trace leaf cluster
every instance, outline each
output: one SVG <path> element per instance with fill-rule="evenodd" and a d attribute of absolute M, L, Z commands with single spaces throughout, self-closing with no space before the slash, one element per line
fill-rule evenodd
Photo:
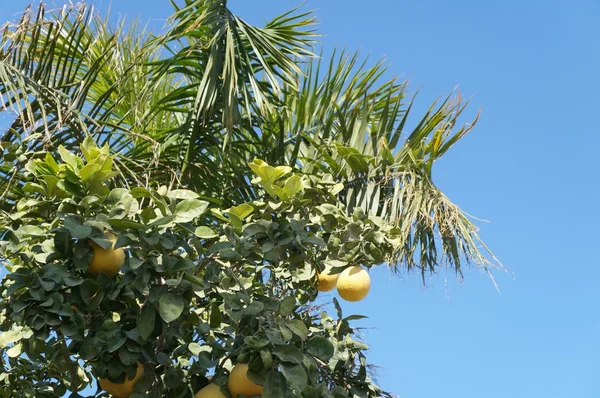
<path fill-rule="evenodd" d="M 315 274 L 328 264 L 339 272 L 357 262 L 369 267 L 380 263 L 394 250 L 396 229 L 377 218 L 370 218 L 360 211 L 348 216 L 336 195 L 340 187 L 329 175 L 300 175 L 285 166 L 271 166 L 258 159 L 249 165 L 256 175 L 254 182 L 263 193 L 257 200 L 222 210 L 189 190 L 136 187 L 129 189 L 113 186 L 113 156 L 87 139 L 81 146 L 82 157 L 61 148 L 59 161 L 48 153 L 27 163 L 28 176 L 23 195 L 0 224 L 3 238 L 0 244 L 0 252 L 9 274 L 1 281 L 2 350 L 9 359 L 3 382 L 27 396 L 33 390 L 37 396 L 62 396 L 67 388 L 76 391 L 99 377 L 121 382 L 135 371 L 139 360 L 148 370 L 136 387 L 137 395 L 189 397 L 207 382 L 207 375 L 223 386 L 234 363 L 249 363 L 249 378 L 265 387 L 264 397 L 314 397 L 379 396 L 383 394 L 370 378 L 364 352 L 368 348 L 354 339 L 349 321 L 358 317 L 342 318 L 340 306 L 336 320 L 318 307 Z M 96 246 L 109 250 L 114 243 L 106 237 L 107 230 L 118 236 L 113 249 L 123 248 L 127 254 L 119 276 L 91 275 L 87 271 Z M 54 365 L 31 379 L 20 378 L 25 359 L 41 368 L 49 362 Z"/>

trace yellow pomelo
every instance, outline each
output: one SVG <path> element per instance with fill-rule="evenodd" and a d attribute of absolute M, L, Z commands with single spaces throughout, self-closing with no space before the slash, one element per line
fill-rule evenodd
<path fill-rule="evenodd" d="M 212 383 L 211 383 L 196 393 L 195 398 L 225 398 L 227 397 L 223 394 L 219 385 Z"/>
<path fill-rule="evenodd" d="M 128 379 L 128 375 L 125 376 L 125 381 L 121 384 L 114 383 L 107 379 L 100 378 L 98 382 L 101 388 L 105 391 L 109 393 L 115 398 L 126 398 L 133 394 L 135 385 L 144 375 L 144 369 L 142 364 L 139 362 L 136 364 L 138 365 L 135 377 L 131 380 Z"/>
<path fill-rule="evenodd" d="M 318 274 L 318 290 L 322 292 L 326 292 L 330 291 L 334 289 L 339 276 L 339 274 L 331 274 L 331 269 L 327 268 Z"/>
<path fill-rule="evenodd" d="M 230 373 L 228 381 L 228 388 L 230 393 L 233 397 L 237 397 L 238 395 L 247 396 L 258 395 L 262 395 L 263 387 L 254 383 L 248 379 L 247 374 L 248 369 L 248 365 L 240 363 L 235 365 Z"/>
<path fill-rule="evenodd" d="M 119 271 L 125 260 L 125 254 L 123 248 L 113 249 L 117 239 L 116 236 L 110 233 L 105 233 L 106 237 L 112 242 L 112 246 L 107 249 L 101 247 L 91 240 L 90 244 L 93 249 L 94 254 L 93 255 L 88 270 L 89 273 L 97 275 L 97 274 L 104 273 L 110 276 L 116 275 Z"/>
<path fill-rule="evenodd" d="M 364 299 L 367 295 L 370 289 L 370 277 L 366 270 L 359 265 L 355 265 L 347 268 L 340 274 L 337 283 L 337 289 L 340 296 L 345 300 L 354 302 Z"/>

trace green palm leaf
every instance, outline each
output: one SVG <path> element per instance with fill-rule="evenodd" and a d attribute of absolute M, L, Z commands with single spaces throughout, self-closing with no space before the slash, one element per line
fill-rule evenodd
<path fill-rule="evenodd" d="M 479 238 L 476 227 L 465 213 L 442 193 L 432 181 L 432 165 L 475 125 L 477 117 L 469 124 L 456 128 L 459 118 L 467 105 L 458 93 L 434 104 L 410 132 L 405 131 L 414 99 L 404 104 L 406 84 L 392 80 L 379 83 L 387 68 L 379 62 L 371 68 L 359 63 L 357 54 L 350 55 L 342 52 L 339 56 L 334 55 L 327 67 L 322 60 L 309 63 L 305 76 L 298 75 L 302 90 L 287 89 L 282 99 L 284 106 L 272 114 L 263 132 L 264 149 L 270 162 L 296 165 L 309 173 L 315 171 L 330 173 L 335 181 L 343 183 L 345 188 L 339 194 L 350 213 L 358 209 L 382 218 L 402 231 L 400 244 L 403 249 L 387 260 L 394 270 L 406 268 L 420 270 L 424 277 L 441 265 L 449 265 L 461 276 L 463 266 L 473 264 L 485 268 L 499 264 Z M 277 142 L 284 143 L 285 149 L 280 151 Z M 496 263 L 488 261 L 490 256 Z"/>
<path fill-rule="evenodd" d="M 0 136 L 3 153 L 0 168 L 0 193 L 10 201 L 19 196 L 24 161 L 44 147 L 57 151 L 59 144 L 73 150 L 86 136 L 92 136 L 100 144 L 108 143 L 117 155 L 115 162 L 123 185 L 187 187 L 225 207 L 253 200 L 258 194 L 251 183 L 247 162 L 258 157 L 272 164 L 287 164 L 308 173 L 329 173 L 332 183 L 343 183 L 339 195 L 350 212 L 359 210 L 378 216 L 400 230 L 402 250 L 387 259 L 394 270 L 417 269 L 424 275 L 446 264 L 460 274 L 465 265 L 476 264 L 487 270 L 495 259 L 482 243 L 470 218 L 435 186 L 432 179 L 432 165 L 472 128 L 477 120 L 461 126 L 459 121 L 467 103 L 457 94 L 433 104 L 413 129 L 407 126 L 414 99 L 406 96 L 406 81 L 382 80 L 387 68 L 381 63 L 370 66 L 356 54 L 335 53 L 328 62 L 310 52 L 314 37 L 312 14 L 293 10 L 270 21 L 262 28 L 252 26 L 231 12 L 223 0 L 187 0 L 176 9 L 166 34 L 152 37 L 136 24 L 126 30 L 122 23 L 113 29 L 89 7 L 66 8 L 59 14 L 46 16 L 44 7 L 26 14 L 19 23 L 8 26 L 2 37 L 0 57 L 0 102 L 15 115 L 13 124 Z"/>

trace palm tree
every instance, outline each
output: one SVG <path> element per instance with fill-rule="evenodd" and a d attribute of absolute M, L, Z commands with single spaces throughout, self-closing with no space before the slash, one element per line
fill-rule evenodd
<path fill-rule="evenodd" d="M 486 269 L 499 263 L 478 237 L 477 229 L 466 214 L 437 188 L 432 179 L 432 165 L 475 125 L 477 117 L 470 123 L 460 126 L 459 119 L 467 105 L 458 92 L 432 105 L 411 130 L 407 124 L 415 97 L 406 95 L 406 82 L 382 79 L 386 67 L 381 62 L 369 67 L 358 55 L 336 50 L 329 60 L 313 52 L 316 37 L 313 14 L 296 9 L 275 18 L 262 27 L 252 26 L 228 10 L 226 0 L 186 0 L 181 4 L 174 3 L 175 9 L 165 33 L 155 36 L 136 23 L 113 26 L 87 5 L 68 6 L 48 16 L 45 6 L 27 10 L 18 23 L 8 24 L 3 30 L 0 51 L 0 102 L 14 118 L 1 134 L 0 193 L 4 210 L 22 193 L 25 161 L 43 150 L 58 151 L 59 145 L 74 151 L 86 136 L 91 136 L 101 145 L 108 143 L 115 154 L 120 183 L 126 186 L 161 185 L 187 187 L 224 207 L 255 199 L 257 193 L 251 183 L 247 162 L 258 157 L 272 164 L 288 165 L 305 172 L 329 173 L 332 182 L 340 184 L 339 196 L 350 212 L 357 208 L 396 225 L 402 232 L 403 248 L 387 260 L 393 271 L 416 269 L 424 275 L 446 265 L 461 275 L 463 268 L 471 263 Z"/>
<path fill-rule="evenodd" d="M 59 151 L 77 152 L 85 137 L 91 137 L 100 145 L 108 145 L 115 156 L 118 183 L 125 188 L 148 187 L 189 188 L 222 209 L 257 199 L 261 193 L 251 181 L 253 175 L 247 163 L 259 157 L 271 165 L 285 165 L 334 185 L 340 200 L 348 212 L 364 212 L 396 227 L 401 247 L 385 261 L 394 272 L 415 270 L 424 276 L 446 266 L 461 276 L 463 269 L 471 264 L 487 270 L 500 264 L 481 241 L 470 218 L 435 186 L 432 177 L 433 164 L 475 125 L 477 118 L 464 125 L 459 122 L 467 105 L 458 92 L 434 103 L 417 122 L 408 122 L 416 96 L 406 94 L 407 82 L 383 79 L 387 67 L 381 62 L 371 66 L 357 54 L 337 50 L 327 59 L 313 50 L 318 46 L 312 13 L 294 9 L 257 28 L 230 12 L 226 0 L 172 0 L 175 10 L 164 33 L 156 35 L 143 29 L 139 22 L 111 24 L 88 5 L 73 5 L 49 14 L 44 6 L 26 10 L 19 22 L 5 25 L 0 40 L 0 104 L 12 119 L 0 134 L 0 210 L 5 218 L 24 194 L 28 160 Z"/>

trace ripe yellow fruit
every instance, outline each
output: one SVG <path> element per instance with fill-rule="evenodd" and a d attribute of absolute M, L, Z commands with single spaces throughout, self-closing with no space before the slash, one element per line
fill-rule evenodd
<path fill-rule="evenodd" d="M 347 268 L 341 273 L 340 273 L 337 284 L 337 289 L 340 296 L 345 300 L 355 302 L 364 299 L 367 295 L 370 289 L 370 277 L 366 270 L 358 264 Z"/>
<path fill-rule="evenodd" d="M 330 291 L 334 289 L 338 280 L 339 274 L 331 274 L 329 268 L 327 268 L 318 274 L 318 290 L 321 292 L 326 292 Z"/>
<path fill-rule="evenodd" d="M 212 383 L 206 386 L 196 393 L 195 398 L 226 398 L 226 396 L 222 393 L 221 388 L 219 385 Z"/>
<path fill-rule="evenodd" d="M 101 388 L 105 391 L 109 393 L 115 398 L 126 398 L 133 394 L 135 385 L 144 375 L 144 369 L 142 364 L 139 362 L 136 364 L 138 365 L 135 377 L 131 380 L 128 379 L 128 375 L 125 376 L 125 381 L 121 384 L 114 383 L 109 380 L 110 379 L 104 378 L 99 379 L 99 384 Z"/>
<path fill-rule="evenodd" d="M 230 373 L 228 381 L 228 388 L 230 393 L 233 397 L 237 397 L 239 395 L 245 396 L 262 395 L 263 387 L 254 383 L 247 378 L 248 364 L 237 363 Z"/>
<path fill-rule="evenodd" d="M 116 236 L 110 233 L 105 233 L 106 237 L 112 242 L 112 246 L 107 249 L 101 247 L 91 240 L 90 244 L 93 249 L 94 254 L 93 255 L 88 270 L 89 273 L 96 275 L 102 273 L 112 276 L 116 275 L 119 271 L 125 260 L 125 254 L 123 248 L 113 249 L 117 239 Z"/>

